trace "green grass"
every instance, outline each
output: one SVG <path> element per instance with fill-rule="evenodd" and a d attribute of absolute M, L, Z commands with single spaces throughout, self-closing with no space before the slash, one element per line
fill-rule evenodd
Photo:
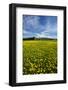
<path fill-rule="evenodd" d="M 34 74 L 42 74 L 53 73 L 57 73 L 57 40 L 27 40 L 25 41 L 24 39 L 23 44 L 23 75 Z"/>

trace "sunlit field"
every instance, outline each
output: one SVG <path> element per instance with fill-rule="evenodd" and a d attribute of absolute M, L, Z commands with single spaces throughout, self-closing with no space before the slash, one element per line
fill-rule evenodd
<path fill-rule="evenodd" d="M 23 70 L 22 68 L 23 75 L 27 75 L 31 74 L 35 75 L 33 74 L 44 74 L 53 73 L 57 73 L 57 40 L 23 40 L 23 44 L 22 49 L 23 47 L 23 66 L 22 64 Z"/>

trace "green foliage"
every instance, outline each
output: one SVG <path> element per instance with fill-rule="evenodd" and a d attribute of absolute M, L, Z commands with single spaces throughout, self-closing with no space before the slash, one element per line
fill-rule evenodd
<path fill-rule="evenodd" d="M 57 40 L 27 40 L 25 41 L 24 39 L 23 44 L 23 73 L 24 75 L 33 74 L 44 74 L 47 73 L 45 74 L 50 73 L 57 73 Z"/>

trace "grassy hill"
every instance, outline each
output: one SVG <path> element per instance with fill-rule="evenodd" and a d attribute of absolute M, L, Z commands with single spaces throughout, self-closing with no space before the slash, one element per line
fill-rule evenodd
<path fill-rule="evenodd" d="M 38 38 L 36 41 L 36 38 L 32 38 L 28 40 L 26 39 L 21 42 L 23 42 L 22 46 L 23 44 L 22 48 L 23 46 L 23 66 L 22 64 L 23 68 L 23 71 L 22 69 L 23 75 L 36 74 L 44 74 L 53 73 L 57 73 L 57 40 L 51 39 L 47 39 L 43 40 L 45 39 L 41 40 L 43 39 L 38 40 Z M 32 39 L 34 40 L 31 40 Z"/>

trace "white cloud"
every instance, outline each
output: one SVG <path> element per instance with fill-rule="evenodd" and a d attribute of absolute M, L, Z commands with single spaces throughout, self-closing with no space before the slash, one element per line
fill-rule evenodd
<path fill-rule="evenodd" d="M 50 21 L 49 23 L 49 19 L 46 25 L 43 26 L 45 26 L 45 30 L 44 30 L 41 32 L 36 34 L 36 37 L 41 37 L 39 38 L 43 37 L 52 38 L 56 38 L 56 35 L 51 35 L 56 33 L 57 33 L 56 30 L 57 27 L 55 26 L 52 27 Z M 52 33 L 53 34 L 51 34 L 51 33 Z"/>
<path fill-rule="evenodd" d="M 38 37 L 56 37 L 54 38 L 58 37 L 56 35 L 57 31 L 56 28 L 57 28 L 55 24 L 53 26 L 50 21 L 51 20 L 47 20 L 47 21 L 48 22 L 43 25 L 39 23 L 39 17 L 37 16 L 26 16 L 24 20 L 25 20 L 24 26 L 25 25 L 24 28 L 25 26 L 24 30 L 25 28 L 24 33 L 24 34 L 28 34 L 32 36 L 32 35 Z M 25 24 L 25 23 L 26 23 L 27 24 Z"/>
<path fill-rule="evenodd" d="M 26 24 L 25 29 L 31 29 L 32 26 L 33 30 L 36 30 L 38 28 L 39 24 L 39 19 L 38 21 L 39 17 L 35 16 L 26 16 L 25 20 Z M 26 28 L 26 26 L 27 26 L 27 27 Z"/>
<path fill-rule="evenodd" d="M 52 36 L 44 34 L 36 34 L 36 37 L 39 38 L 56 38 L 56 36 L 54 35 Z"/>

